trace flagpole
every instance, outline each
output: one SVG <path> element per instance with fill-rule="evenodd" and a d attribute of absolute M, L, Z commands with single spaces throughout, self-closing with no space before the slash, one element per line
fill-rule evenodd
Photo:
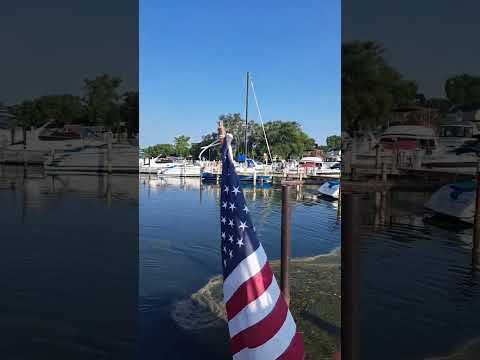
<path fill-rule="evenodd" d="M 225 132 L 224 125 L 222 120 L 221 119 L 218 123 L 218 137 L 220 141 L 221 144 L 223 144 L 225 137 Z"/>

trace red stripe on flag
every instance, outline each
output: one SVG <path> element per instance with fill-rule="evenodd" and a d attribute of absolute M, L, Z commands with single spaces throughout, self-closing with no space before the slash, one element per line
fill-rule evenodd
<path fill-rule="evenodd" d="M 304 348 L 303 341 L 302 337 L 298 331 L 293 338 L 289 346 L 281 356 L 276 359 L 279 360 L 302 360 L 304 357 Z"/>
<path fill-rule="evenodd" d="M 268 262 L 264 266 L 261 271 L 256 274 L 240 285 L 233 295 L 226 304 L 226 308 L 228 320 L 232 319 L 236 315 L 248 304 L 261 296 L 270 285 L 272 281 L 273 275 Z"/>
<path fill-rule="evenodd" d="M 274 308 L 264 319 L 235 335 L 230 342 L 232 354 L 235 354 L 245 348 L 255 348 L 265 343 L 273 337 L 280 329 L 284 323 L 288 312 L 288 308 L 282 296 L 279 296 Z"/>

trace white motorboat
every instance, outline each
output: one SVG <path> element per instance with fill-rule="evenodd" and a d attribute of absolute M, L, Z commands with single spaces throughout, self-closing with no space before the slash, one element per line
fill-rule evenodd
<path fill-rule="evenodd" d="M 448 184 L 443 186 L 433 194 L 424 206 L 435 213 L 462 221 L 468 223 L 473 224 L 475 211 L 476 189 L 476 183 L 473 179 L 468 181 L 459 182 Z"/>
<path fill-rule="evenodd" d="M 201 171 L 202 167 L 200 165 L 184 163 L 171 163 L 161 168 L 157 171 L 158 176 L 171 177 L 201 177 Z"/>
<path fill-rule="evenodd" d="M 14 136 L 15 143 L 7 146 L 3 151 L 4 161 L 11 162 L 25 161 L 29 163 L 35 163 L 42 164 L 53 151 L 59 154 L 66 152 L 76 152 L 87 147 L 97 147 L 106 144 L 106 140 L 104 136 L 97 135 L 96 131 L 90 127 L 83 127 L 78 125 L 78 132 L 67 131 L 67 128 L 59 128 L 55 120 L 49 120 L 42 126 L 34 130 L 25 131 L 25 143 Z"/>
<path fill-rule="evenodd" d="M 328 158 L 324 159 L 320 157 L 314 157 L 310 156 L 308 157 L 304 157 L 300 160 L 299 164 L 299 168 L 304 174 L 309 175 L 327 175 L 332 176 L 336 175 L 339 177 L 341 172 L 340 167 L 340 162 L 336 159 L 332 158 Z"/>
<path fill-rule="evenodd" d="M 318 191 L 321 195 L 324 195 L 334 199 L 339 199 L 340 189 L 340 180 L 336 179 L 335 179 L 324 182 L 319 188 Z"/>
<path fill-rule="evenodd" d="M 183 164 L 183 160 L 181 159 L 170 157 L 163 157 L 159 156 L 154 158 L 144 158 L 139 161 L 139 172 L 141 173 L 158 174 L 159 171 L 177 164 Z"/>
<path fill-rule="evenodd" d="M 127 144 L 113 144 L 110 153 L 107 145 L 97 146 L 89 146 L 77 151 L 71 151 L 53 155 L 45 161 L 44 166 L 46 173 L 97 173 L 106 172 L 110 170 L 115 173 L 138 173 L 138 147 Z"/>
<path fill-rule="evenodd" d="M 479 132 L 475 124 L 471 121 L 464 121 L 460 115 L 456 114 L 448 114 L 443 122 L 441 122 L 439 128 L 439 137 L 438 139 L 439 143 L 446 151 L 455 149 L 470 141 L 477 139 Z"/>

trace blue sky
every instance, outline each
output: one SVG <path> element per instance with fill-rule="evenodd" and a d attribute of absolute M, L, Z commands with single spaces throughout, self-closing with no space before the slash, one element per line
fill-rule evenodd
<path fill-rule="evenodd" d="M 224 113 L 244 112 L 245 71 L 251 72 L 264 120 L 294 120 L 300 123 L 305 131 L 319 143 L 324 143 L 326 136 L 340 133 L 340 0 L 271 1 L 165 0 L 140 0 L 140 145 L 144 146 L 159 143 L 172 143 L 174 137 L 182 134 L 191 136 L 192 141 L 199 141 L 202 135 L 215 130 L 218 116 Z M 250 104 L 249 117 L 258 121 L 253 99 Z"/>

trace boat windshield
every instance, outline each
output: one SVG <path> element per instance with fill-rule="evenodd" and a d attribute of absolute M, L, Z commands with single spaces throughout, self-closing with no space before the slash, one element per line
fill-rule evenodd
<path fill-rule="evenodd" d="M 457 126 L 445 126 L 441 128 L 440 135 L 442 137 L 472 137 L 473 135 L 473 128 L 469 127 Z"/>

